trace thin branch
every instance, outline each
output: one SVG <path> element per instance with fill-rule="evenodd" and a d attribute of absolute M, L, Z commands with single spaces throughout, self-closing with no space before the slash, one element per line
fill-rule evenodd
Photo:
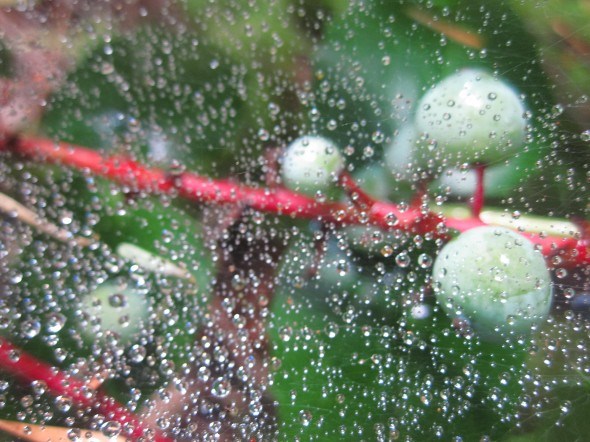
<path fill-rule="evenodd" d="M 62 441 L 74 440 L 72 436 L 76 432 L 82 432 L 85 436 L 90 435 L 93 441 L 100 442 L 124 442 L 126 439 L 120 436 L 116 437 L 108 437 L 101 432 L 84 429 L 79 429 L 68 427 L 64 427 L 39 425 L 17 421 L 0 420 L 0 430 L 16 437 L 20 440 L 25 440 L 31 442 Z"/>
<path fill-rule="evenodd" d="M 176 193 L 180 196 L 193 201 L 221 204 L 242 204 L 257 210 L 296 218 L 313 219 L 320 219 L 324 222 L 341 225 L 362 224 L 376 225 L 387 230 L 398 229 L 420 234 L 434 233 L 442 218 L 432 213 L 423 214 L 419 209 L 402 210 L 395 204 L 383 202 L 375 202 L 371 209 L 362 214 L 350 205 L 330 202 L 320 203 L 313 199 L 283 188 L 272 189 L 251 187 L 238 184 L 230 180 L 215 180 L 190 173 L 175 175 L 169 174 L 160 169 L 147 167 L 124 156 L 103 156 L 97 151 L 67 143 L 55 142 L 51 140 L 31 137 L 0 143 L 0 150 L 11 150 L 16 153 L 39 160 L 58 163 L 96 174 L 131 187 L 133 190 L 166 193 Z"/>
<path fill-rule="evenodd" d="M 342 188 L 346 191 L 352 203 L 360 210 L 366 210 L 371 208 L 375 204 L 376 200 L 364 191 L 347 171 L 343 171 L 339 177 L 339 183 Z"/>
<path fill-rule="evenodd" d="M 67 230 L 61 228 L 54 224 L 42 219 L 33 211 L 7 195 L 0 193 L 0 211 L 12 216 L 13 215 L 18 219 L 41 232 L 46 234 L 62 242 L 75 241 L 80 247 L 85 247 L 94 243 L 94 240 L 87 238 L 74 236 Z"/>
<path fill-rule="evenodd" d="M 417 8 L 411 7 L 406 10 L 407 15 L 419 23 L 427 27 L 446 36 L 452 40 L 460 44 L 477 49 L 482 49 L 485 45 L 484 39 L 475 31 L 465 27 L 462 27 L 453 22 L 443 20 L 439 17 L 436 18 L 428 14 Z"/>
<path fill-rule="evenodd" d="M 281 188 L 258 188 L 241 185 L 230 180 L 216 180 L 191 173 L 172 175 L 160 169 L 147 167 L 124 156 L 103 156 L 100 152 L 66 143 L 31 137 L 0 142 L 0 150 L 10 151 L 33 159 L 61 164 L 104 177 L 137 190 L 158 193 L 176 194 L 191 201 L 219 204 L 245 205 L 257 210 L 295 218 L 316 219 L 326 224 L 343 225 L 373 225 L 386 230 L 400 230 L 444 240 L 449 238 L 447 227 L 461 232 L 487 224 L 475 217 L 465 218 L 444 218 L 436 213 L 425 211 L 421 208 L 412 206 L 405 210 L 392 203 L 377 201 L 366 211 L 359 211 L 355 206 L 332 202 L 322 203 L 303 195 Z M 547 258 L 560 254 L 560 267 L 576 267 L 590 264 L 590 241 L 586 238 L 544 235 L 531 232 L 522 234 L 529 238 Z"/>
<path fill-rule="evenodd" d="M 33 356 L 16 347 L 4 339 L 0 337 L 0 367 L 14 376 L 28 382 L 37 381 L 43 381 L 51 391 L 57 395 L 63 395 L 69 397 L 78 406 L 96 409 L 103 413 L 107 419 L 120 423 L 126 435 L 135 440 L 152 437 L 156 442 L 169 442 L 171 441 L 154 430 L 145 428 L 137 416 L 125 409 L 113 399 L 99 392 L 94 391 L 84 382 L 61 372 L 59 369 L 37 359 Z"/>

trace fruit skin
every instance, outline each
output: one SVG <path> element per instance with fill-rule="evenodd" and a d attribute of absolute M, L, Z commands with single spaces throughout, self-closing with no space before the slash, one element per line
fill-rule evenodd
<path fill-rule="evenodd" d="M 517 152 L 525 141 L 526 127 L 525 108 L 518 94 L 511 86 L 482 70 L 474 69 L 465 69 L 444 79 L 427 92 L 418 103 L 415 118 L 415 124 L 418 132 L 425 134 L 432 140 L 436 142 L 442 158 L 464 163 L 491 163 L 504 160 Z"/>
<path fill-rule="evenodd" d="M 437 144 L 423 136 L 418 130 L 414 124 L 410 122 L 405 124 L 400 128 L 390 144 L 385 147 L 384 154 L 385 165 L 388 169 L 395 180 L 415 181 L 419 181 L 431 176 L 436 175 L 435 168 L 441 163 L 447 163 L 440 160 L 440 153 L 436 150 Z"/>
<path fill-rule="evenodd" d="M 418 143 L 419 134 L 414 124 L 406 124 L 399 129 L 398 133 L 394 136 L 392 141 L 385 149 L 384 156 L 385 164 L 391 173 L 403 179 L 408 180 L 415 169 L 417 159 L 415 154 L 419 151 L 422 151 L 422 146 Z"/>
<path fill-rule="evenodd" d="M 86 340 L 93 341 L 98 338 L 102 340 L 106 339 L 105 332 L 115 333 L 123 344 L 127 344 L 135 340 L 144 326 L 149 314 L 149 304 L 144 290 L 130 287 L 128 284 L 117 281 L 107 281 L 99 286 L 92 292 L 82 298 L 81 305 L 83 311 L 89 315 L 90 323 L 85 324 L 81 331 Z M 99 324 L 98 329 L 92 326 L 98 319 Z"/>
<path fill-rule="evenodd" d="M 323 137 L 307 135 L 294 140 L 287 148 L 282 160 L 282 178 L 284 185 L 295 191 L 301 192 L 314 197 L 318 191 L 325 193 L 333 186 L 344 166 L 344 161 L 337 146 L 331 141 Z"/>
<path fill-rule="evenodd" d="M 551 303 L 552 293 L 550 275 L 543 257 L 528 239 L 509 229 L 491 226 L 484 226 L 469 230 L 450 242 L 440 251 L 433 268 L 433 279 L 437 301 L 451 318 L 466 318 L 474 330 L 483 338 L 487 340 L 497 341 L 513 332 L 520 336 L 530 333 L 532 324 L 542 322 L 548 315 Z"/>

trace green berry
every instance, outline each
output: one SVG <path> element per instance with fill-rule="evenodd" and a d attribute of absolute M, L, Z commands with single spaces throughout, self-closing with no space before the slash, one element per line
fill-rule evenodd
<path fill-rule="evenodd" d="M 438 162 L 429 164 L 429 160 L 433 159 L 435 144 L 424 138 L 418 131 L 415 125 L 411 123 L 407 123 L 400 128 L 390 144 L 385 149 L 384 154 L 386 166 L 396 179 L 400 179 L 408 181 L 414 181 L 421 176 L 415 174 L 421 170 L 430 172 L 429 168 Z"/>
<path fill-rule="evenodd" d="M 413 173 L 415 157 L 415 151 L 418 145 L 418 134 L 414 124 L 405 124 L 393 138 L 392 142 L 385 148 L 385 163 L 388 169 L 397 177 L 407 179 Z"/>
<path fill-rule="evenodd" d="M 468 320 L 472 328 L 484 339 L 496 340 L 511 333 L 522 334 L 529 333 L 533 325 L 544 320 L 549 312 L 552 295 L 550 276 L 543 257 L 529 240 L 515 232 L 505 228 L 488 226 L 471 229 L 449 243 L 440 251 L 433 268 L 433 279 L 437 300 L 451 318 L 463 318 Z"/>
<path fill-rule="evenodd" d="M 484 71 L 475 69 L 465 69 L 442 80 L 424 95 L 418 105 L 415 117 L 416 128 L 436 144 L 441 156 L 450 161 L 465 163 L 490 163 L 504 160 L 517 152 L 525 141 L 526 129 L 525 107 L 519 95 L 511 86 Z"/>
<path fill-rule="evenodd" d="M 332 188 L 344 166 L 344 161 L 338 148 L 332 141 L 320 136 L 303 136 L 293 141 L 287 148 L 282 160 L 282 178 L 284 185 L 293 190 L 314 196 L 319 192 L 325 193 Z"/>
<path fill-rule="evenodd" d="M 87 340 L 104 339 L 108 333 L 117 335 L 123 344 L 129 344 L 143 329 L 149 313 L 149 309 L 145 291 L 133 288 L 124 283 L 110 282 L 105 282 L 82 299 L 82 309 L 88 316 L 88 322 L 83 324 L 82 332 Z"/>

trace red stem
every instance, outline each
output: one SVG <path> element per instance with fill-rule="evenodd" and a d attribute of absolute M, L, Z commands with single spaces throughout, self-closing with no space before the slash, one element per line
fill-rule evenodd
<path fill-rule="evenodd" d="M 350 174 L 346 171 L 342 171 L 339 177 L 339 182 L 341 186 L 347 193 L 353 204 L 354 204 L 361 210 L 366 210 L 370 208 L 375 204 L 376 200 L 366 193 L 358 184 Z"/>
<path fill-rule="evenodd" d="M 485 224 L 477 217 L 462 219 L 450 217 L 446 219 L 432 212 L 423 213 L 419 207 L 412 206 L 406 210 L 401 210 L 396 204 L 370 200 L 370 204 L 365 211 L 346 204 L 330 202 L 322 203 L 303 195 L 281 188 L 258 188 L 241 185 L 229 180 L 215 180 L 190 173 L 172 175 L 160 169 L 147 167 L 124 156 L 104 156 L 97 151 L 65 143 L 55 142 L 47 139 L 31 137 L 0 143 L 0 150 L 10 150 L 24 156 L 62 164 L 99 175 L 138 190 L 152 192 L 175 193 L 189 200 L 222 204 L 241 204 L 249 206 L 256 210 L 297 218 L 318 219 L 325 223 L 334 223 L 338 225 L 369 224 L 388 230 L 396 229 L 448 240 L 445 226 L 462 232 Z M 542 252 L 548 258 L 560 254 L 560 267 L 576 267 L 590 264 L 590 241 L 586 238 L 579 239 L 554 236 L 541 237 L 531 233 L 524 233 Z"/>
<path fill-rule="evenodd" d="M 0 338 L 0 368 L 7 371 L 24 381 L 32 382 L 38 380 L 44 381 L 48 388 L 57 395 L 63 395 L 68 397 L 80 407 L 95 408 L 105 415 L 106 419 L 120 422 L 124 435 L 135 440 L 150 438 L 150 434 L 154 434 L 154 440 L 158 442 L 171 442 L 171 440 L 155 431 L 144 427 L 137 416 L 127 410 L 113 399 L 99 392 L 90 389 L 87 384 L 62 372 L 58 369 L 35 358 L 2 338 Z"/>
<path fill-rule="evenodd" d="M 484 204 L 484 179 L 486 166 L 482 164 L 477 164 L 474 168 L 476 175 L 476 186 L 472 202 L 472 216 L 475 218 L 479 218 Z"/>
<path fill-rule="evenodd" d="M 241 185 L 229 180 L 215 180 L 190 173 L 172 175 L 160 169 L 146 167 L 124 156 L 105 157 L 95 150 L 40 138 L 23 138 L 7 144 L 0 145 L 0 149 L 11 150 L 25 156 L 62 164 L 99 175 L 129 186 L 134 190 L 169 193 L 175 192 L 187 199 L 202 202 L 211 202 L 219 204 L 244 204 L 256 210 L 299 218 L 314 219 L 320 218 L 324 223 L 349 224 L 365 223 L 379 226 L 385 229 L 394 228 L 420 234 L 424 234 L 435 231 L 442 218 L 432 213 L 422 214 L 418 209 L 400 210 L 396 204 L 377 202 L 363 214 L 345 204 L 335 203 L 320 203 L 309 197 L 281 188 L 257 188 Z"/>

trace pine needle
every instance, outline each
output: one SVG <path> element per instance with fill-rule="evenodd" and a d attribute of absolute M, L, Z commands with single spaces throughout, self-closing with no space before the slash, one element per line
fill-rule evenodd
<path fill-rule="evenodd" d="M 121 436 L 113 437 L 109 438 L 100 432 L 83 429 L 77 429 L 65 427 L 39 425 L 20 422 L 18 421 L 0 420 L 0 430 L 19 438 L 31 442 L 46 442 L 69 441 L 74 440 L 70 436 L 74 432 L 81 434 L 80 440 L 95 442 L 123 442 L 127 439 Z"/>
<path fill-rule="evenodd" d="M 48 235 L 62 242 L 68 242 L 72 240 L 76 242 L 79 246 L 84 247 L 88 246 L 94 243 L 94 239 L 73 236 L 70 232 L 61 228 L 54 224 L 42 219 L 33 211 L 7 195 L 0 193 L 0 211 L 10 215 L 14 215 L 18 219 L 39 231 Z"/>

